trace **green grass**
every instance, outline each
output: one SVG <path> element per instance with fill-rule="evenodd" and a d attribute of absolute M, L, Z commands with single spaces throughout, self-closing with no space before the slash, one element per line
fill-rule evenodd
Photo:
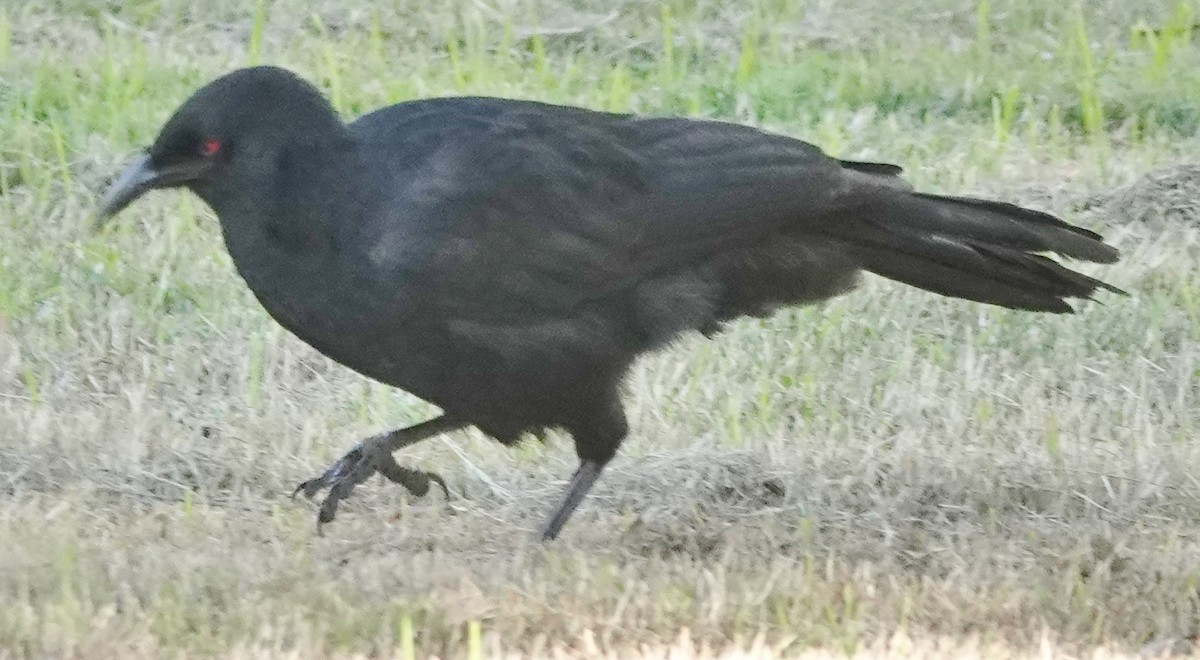
<path fill-rule="evenodd" d="M 1200 632 L 1200 486 L 1195 481 L 1200 423 L 1200 184 L 1189 163 L 1200 146 L 1200 59 L 1195 6 L 1186 2 L 924 2 L 761 0 L 739 3 L 693 0 L 613 5 L 596 1 L 399 2 L 14 0 L 0 7 L 0 656 L 342 655 L 490 657 L 502 654 L 710 655 L 732 647 L 763 656 L 816 649 L 947 657 L 1017 656 L 1034 651 L 1120 653 Z M 282 496 L 365 434 L 424 418 L 429 405 L 338 368 L 271 323 L 234 273 L 209 210 L 182 192 L 151 195 L 100 237 L 86 231 L 99 189 L 195 87 L 235 66 L 282 63 L 319 84 L 347 117 L 405 99 L 444 94 L 491 94 L 646 113 L 706 116 L 758 124 L 813 141 L 839 157 L 896 161 L 922 189 L 986 194 L 1037 206 L 1104 230 L 1126 255 L 1120 265 L 1093 271 L 1134 294 L 1083 305 L 1075 317 L 1036 316 L 943 299 L 878 280 L 835 302 L 735 324 L 716 342 L 688 338 L 634 370 L 627 398 L 634 435 L 560 542 L 542 547 L 531 537 L 574 465 L 569 441 L 508 450 L 470 433 L 416 447 L 404 460 L 445 474 L 458 498 L 415 501 L 372 482 L 321 539 L 312 532 L 313 509 Z"/>

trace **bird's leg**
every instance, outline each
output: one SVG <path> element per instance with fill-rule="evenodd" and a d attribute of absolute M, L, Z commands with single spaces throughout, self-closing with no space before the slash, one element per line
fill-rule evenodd
<path fill-rule="evenodd" d="M 580 465 L 572 477 L 566 491 L 564 499 L 543 528 L 541 535 L 543 541 L 554 540 L 593 486 L 607 464 L 615 454 L 627 433 L 628 429 L 616 387 L 612 383 L 602 384 L 598 387 L 587 388 L 584 392 L 593 402 L 591 409 L 576 417 L 575 423 L 567 427 L 574 438 L 576 453 L 580 460 Z"/>
<path fill-rule="evenodd" d="M 464 423 L 449 418 L 444 415 L 413 426 L 370 437 L 360 443 L 320 476 L 301 483 L 291 495 L 302 493 L 310 499 L 326 487 L 330 491 L 321 505 L 318 517 L 318 534 L 322 525 L 334 519 L 340 501 L 349 497 L 355 488 L 376 473 L 403 486 L 418 497 L 428 493 L 431 482 L 438 484 L 448 499 L 449 492 L 443 479 L 437 474 L 402 467 L 395 462 L 393 452 L 435 435 L 463 427 Z"/>
<path fill-rule="evenodd" d="M 542 534 L 542 540 L 547 541 L 555 539 L 565 524 L 592 487 L 601 473 L 606 463 L 591 459 L 583 459 L 579 467 L 574 474 L 567 489 L 565 498 L 543 529 Z"/>

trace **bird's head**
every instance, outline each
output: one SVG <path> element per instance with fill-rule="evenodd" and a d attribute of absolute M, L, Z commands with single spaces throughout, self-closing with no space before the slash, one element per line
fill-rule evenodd
<path fill-rule="evenodd" d="M 96 220 L 101 223 L 115 215 L 143 194 L 153 189 L 184 186 L 201 193 L 222 183 L 271 170 L 280 150 L 292 143 L 319 143 L 321 139 L 341 137 L 346 129 L 332 107 L 316 88 L 285 69 L 264 66 L 237 70 L 213 81 L 200 89 L 179 107 L 163 127 L 152 145 L 120 174 L 104 196 Z"/>

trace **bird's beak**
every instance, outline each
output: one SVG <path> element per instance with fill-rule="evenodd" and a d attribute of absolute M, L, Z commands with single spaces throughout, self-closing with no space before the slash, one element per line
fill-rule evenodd
<path fill-rule="evenodd" d="M 132 202 L 149 190 L 180 185 L 199 178 L 208 171 L 210 164 L 204 160 L 188 161 L 157 168 L 153 164 L 149 154 L 143 154 L 126 167 L 105 193 L 94 221 L 94 227 L 98 229 Z"/>

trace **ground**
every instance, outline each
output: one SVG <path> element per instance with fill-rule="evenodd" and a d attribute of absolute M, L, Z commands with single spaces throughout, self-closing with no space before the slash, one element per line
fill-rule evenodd
<path fill-rule="evenodd" d="M 0 18 L 0 657 L 353 656 L 757 657 L 848 654 L 946 658 L 1191 653 L 1200 625 L 1200 265 L 1200 53 L 1196 6 L 1175 0 L 1048 2 L 758 0 L 742 3 L 475 0 L 471 2 L 93 0 L 7 1 Z M 506 95 L 609 109 L 735 119 L 808 139 L 840 157 L 898 162 L 922 190 L 990 195 L 1039 207 L 1103 232 L 1125 255 L 1120 265 L 1085 269 L 1132 293 L 1080 304 L 1076 316 L 1035 315 L 952 301 L 873 278 L 858 292 L 827 304 L 736 323 L 715 342 L 692 336 L 638 365 L 626 386 L 633 436 L 559 541 L 541 545 L 534 535 L 575 465 L 570 443 L 556 436 L 509 451 L 472 432 L 447 436 L 404 453 L 402 463 L 442 472 L 455 497 L 410 499 L 398 488 L 371 481 L 319 538 L 311 505 L 285 495 L 367 434 L 434 415 L 431 406 L 334 365 L 271 323 L 233 272 L 210 212 L 185 192 L 154 193 L 99 236 L 87 230 L 99 189 L 193 88 L 230 68 L 254 62 L 285 64 L 319 84 L 347 116 L 413 97 L 464 93 Z"/>

